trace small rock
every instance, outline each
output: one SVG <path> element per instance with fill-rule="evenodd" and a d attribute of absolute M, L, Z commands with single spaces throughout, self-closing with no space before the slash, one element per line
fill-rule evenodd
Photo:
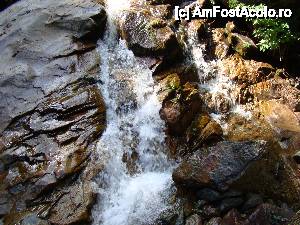
<path fill-rule="evenodd" d="M 243 204 L 244 202 L 243 198 L 229 198 L 222 200 L 222 201 L 219 207 L 221 211 L 221 212 L 225 212 L 231 209 L 236 208 L 237 208 Z"/>
<path fill-rule="evenodd" d="M 261 196 L 257 194 L 248 194 L 247 199 L 242 208 L 245 212 L 246 211 L 250 209 L 252 209 L 259 205 L 263 203 L 263 200 Z"/>
<path fill-rule="evenodd" d="M 199 190 L 196 194 L 198 199 L 207 201 L 208 202 L 212 202 L 217 201 L 221 199 L 221 194 L 218 192 L 208 188 L 206 188 Z"/>
<path fill-rule="evenodd" d="M 191 216 L 186 220 L 186 221 L 185 225 L 201 225 L 203 224 L 202 221 L 201 217 L 199 215 L 195 214 Z"/>
<path fill-rule="evenodd" d="M 222 221 L 222 224 L 227 225 L 244 225 L 244 222 L 239 212 L 235 209 L 232 210 L 225 215 Z"/>
<path fill-rule="evenodd" d="M 205 205 L 202 209 L 201 216 L 205 219 L 209 219 L 211 218 L 220 216 L 221 213 L 219 209 L 210 205 Z"/>
<path fill-rule="evenodd" d="M 236 197 L 240 197 L 244 194 L 242 192 L 234 190 L 230 190 L 226 192 L 222 195 L 222 198 L 229 198 Z"/>
<path fill-rule="evenodd" d="M 262 225 L 279 225 L 286 224 L 292 217 L 294 213 L 291 211 L 287 209 L 280 208 L 276 206 L 269 204 L 263 204 L 259 206 L 258 206 L 256 210 L 249 216 L 248 221 L 245 225 L 251 225 L 255 224 Z"/>
<path fill-rule="evenodd" d="M 294 154 L 293 158 L 296 163 L 299 164 L 300 164 L 300 151 L 299 151 L 295 154 Z"/>
<path fill-rule="evenodd" d="M 214 218 L 213 218 L 208 221 L 205 225 L 223 225 L 222 222 L 222 218 L 218 217 Z"/>

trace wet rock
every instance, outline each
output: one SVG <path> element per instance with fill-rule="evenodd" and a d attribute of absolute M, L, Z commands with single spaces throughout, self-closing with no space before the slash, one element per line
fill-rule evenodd
<path fill-rule="evenodd" d="M 175 136 L 182 136 L 190 125 L 195 115 L 200 111 L 201 107 L 201 102 L 199 98 L 198 90 L 196 85 L 189 83 L 182 85 L 178 76 L 178 75 L 170 75 L 166 78 L 167 82 L 166 86 L 169 90 L 169 93 L 163 102 L 162 107 L 160 111 L 161 118 L 166 121 L 168 128 L 168 134 Z"/>
<path fill-rule="evenodd" d="M 220 210 L 218 208 L 214 207 L 211 205 L 205 205 L 201 210 L 201 211 L 200 215 L 205 219 L 209 219 L 211 218 L 220 216 L 221 214 Z"/>
<path fill-rule="evenodd" d="M 247 85 L 255 84 L 269 78 L 269 79 L 273 77 L 275 74 L 275 69 L 269 64 L 252 60 L 246 60 L 239 56 L 233 55 L 222 60 L 221 64 L 224 70 L 224 73 L 229 76 L 229 78 L 235 81 L 240 84 Z"/>
<path fill-rule="evenodd" d="M 300 212 L 299 211 L 290 219 L 289 224 L 292 225 L 296 225 L 300 224 Z"/>
<path fill-rule="evenodd" d="M 29 214 L 29 215 L 22 219 L 22 222 L 21 220 L 20 225 L 48 225 L 51 224 L 46 221 L 39 218 L 38 215 L 34 214 Z"/>
<path fill-rule="evenodd" d="M 237 114 L 230 114 L 228 119 L 227 122 L 227 132 L 226 136 L 228 140 L 235 141 L 240 141 L 259 140 L 263 140 L 267 141 L 272 139 L 275 135 L 275 134 L 272 128 L 268 123 L 268 122 L 264 120 L 255 114 L 252 114 L 252 115 L 251 119 L 248 119 L 241 115 Z"/>
<path fill-rule="evenodd" d="M 62 195 L 58 198 L 56 203 L 50 210 L 49 215 L 50 213 L 49 221 L 53 224 L 61 225 L 68 224 L 81 224 L 85 223 L 86 224 L 90 222 L 90 211 L 94 202 L 96 197 L 91 188 L 89 184 L 84 184 L 78 183 L 71 186 L 63 190 Z"/>
<path fill-rule="evenodd" d="M 245 172 L 244 176 L 237 180 L 233 187 L 240 190 L 244 192 L 254 192 L 273 199 L 277 199 L 286 202 L 291 205 L 298 207 L 299 201 L 299 177 L 297 167 L 294 162 L 290 159 L 278 145 L 279 144 L 274 144 L 261 159 L 249 166 L 248 170 Z"/>
<path fill-rule="evenodd" d="M 263 200 L 261 196 L 257 194 L 250 194 L 252 193 L 248 194 L 247 199 L 242 208 L 245 211 L 255 208 L 259 205 L 261 205 L 263 202 Z"/>
<path fill-rule="evenodd" d="M 204 144 L 207 144 L 221 140 L 222 135 L 223 131 L 220 125 L 216 122 L 206 113 L 200 113 L 202 114 L 198 115 L 189 128 L 188 128 L 186 136 L 187 141 L 191 147 L 190 148 L 190 152 L 196 150 Z"/>
<path fill-rule="evenodd" d="M 220 59 L 224 58 L 227 56 L 228 56 L 230 48 L 230 44 L 227 39 L 226 36 L 225 29 L 221 28 L 217 28 L 212 31 L 212 37 L 214 44 L 214 52 L 213 52 L 216 57 Z"/>
<path fill-rule="evenodd" d="M 161 20 L 149 17 L 149 15 L 140 13 L 132 12 L 128 12 L 125 17 L 125 19 L 121 26 L 122 32 L 122 37 L 127 41 L 128 47 L 132 49 L 135 54 L 140 55 L 154 55 L 156 56 L 166 54 L 170 54 L 174 44 L 176 45 L 176 38 L 174 32 Z"/>
<path fill-rule="evenodd" d="M 232 198 L 236 197 L 240 197 L 244 194 L 242 192 L 234 190 L 230 190 L 226 191 L 224 194 L 223 192 L 222 198 L 230 198 L 234 197 Z"/>
<path fill-rule="evenodd" d="M 102 34 L 105 26 L 106 18 L 103 6 L 91 1 L 45 1 L 31 0 L 18 2 L 2 12 L 0 18 L 0 89 L 0 134 L 0 195 L 9 193 L 9 198 L 4 200 L 0 208 L 5 210 L 1 212 L 5 221 L 12 219 L 9 225 L 29 221 L 39 224 L 40 220 L 28 215 L 29 210 L 33 216 L 42 207 L 50 205 L 53 210 L 58 199 L 51 199 L 46 203 L 39 199 L 42 195 L 61 195 L 60 185 L 64 185 L 64 189 L 69 191 L 80 198 L 80 194 L 74 194 L 74 189 L 79 190 L 82 182 L 76 180 L 85 169 L 93 158 L 96 141 L 105 128 L 105 105 L 97 87 L 100 58 L 95 49 L 97 40 Z M 60 214 L 70 209 L 66 214 L 59 216 L 59 224 L 68 224 L 78 221 L 78 217 L 89 208 L 83 199 L 78 200 L 71 198 L 78 204 L 73 207 L 61 202 L 64 210 L 60 209 Z M 93 191 L 89 188 L 84 188 L 85 195 L 90 196 Z M 53 218 L 54 214 L 51 210 L 44 219 Z M 86 186 L 90 185 L 91 178 L 85 178 Z M 75 176 L 73 183 L 67 182 L 68 178 Z M 69 190 L 74 182 L 78 182 L 77 187 Z M 83 219 L 88 221 L 89 214 Z"/>
<path fill-rule="evenodd" d="M 287 209 L 281 208 L 268 204 L 261 204 L 250 216 L 246 224 L 249 225 L 255 224 L 256 225 L 278 225 L 285 224 L 290 220 L 293 215 L 293 212 Z"/>
<path fill-rule="evenodd" d="M 185 225 L 201 225 L 203 224 L 202 221 L 201 217 L 199 215 L 195 214 L 191 216 L 186 220 L 186 221 Z"/>
<path fill-rule="evenodd" d="M 218 217 L 214 218 L 213 218 L 209 220 L 206 224 L 207 225 L 222 225 L 222 218 Z"/>
<path fill-rule="evenodd" d="M 246 101 L 247 103 L 247 98 L 251 98 L 257 101 L 263 101 L 276 100 L 283 104 L 287 105 L 291 110 L 298 114 L 299 119 L 299 114 L 297 108 L 300 102 L 300 90 L 292 86 L 290 80 L 282 78 L 278 76 L 274 76 L 273 78 L 242 88 L 240 93 L 241 97 L 241 101 Z"/>
<path fill-rule="evenodd" d="M 281 105 L 280 108 L 280 112 L 276 110 L 277 106 L 273 108 L 270 103 L 264 110 L 266 116 L 274 119 L 273 122 L 279 126 L 275 128 L 271 126 L 270 122 L 267 122 L 261 111 L 259 114 L 253 113 L 251 119 L 246 119 L 236 115 L 232 115 L 228 122 L 227 137 L 229 140 L 236 141 L 263 140 L 269 143 L 268 152 L 263 158 L 249 167 L 246 173 L 240 181 L 244 185 L 238 185 L 239 190 L 243 189 L 246 192 L 254 192 L 261 195 L 265 195 L 271 198 L 280 199 L 283 201 L 293 204 L 298 204 L 299 192 L 299 178 L 297 165 L 293 158 L 294 155 L 297 151 L 297 136 L 298 138 L 297 132 L 291 132 L 297 127 L 294 115 L 290 110 L 286 111 L 285 116 L 282 116 L 287 106 Z M 241 181 L 247 179 L 247 184 Z M 246 188 L 247 185 L 251 185 L 252 187 Z M 292 116 L 287 120 L 285 119 L 289 117 L 288 115 Z"/>
<path fill-rule="evenodd" d="M 285 105 L 278 102 L 274 100 L 269 100 L 271 101 L 261 101 L 259 105 L 260 109 L 260 111 L 264 116 L 271 126 L 281 130 L 282 131 L 288 131 L 298 133 L 300 133 L 300 121 L 296 114 L 288 107 Z"/>
<path fill-rule="evenodd" d="M 235 198 L 227 198 L 222 200 L 222 202 L 221 202 L 219 207 L 222 213 L 223 211 L 223 213 L 233 208 L 237 208 L 243 204 L 244 202 L 243 198 L 237 197 Z"/>
<path fill-rule="evenodd" d="M 129 48 L 133 51 L 135 55 L 140 56 L 147 56 L 156 59 L 156 63 L 150 66 L 152 70 L 156 73 L 162 69 L 162 68 L 171 63 L 173 64 L 182 57 L 182 51 L 179 45 L 174 32 L 172 30 L 167 24 L 166 17 L 169 17 L 160 13 L 155 13 L 160 11 L 165 12 L 169 10 L 165 8 L 163 9 L 153 8 L 142 7 L 133 8 L 124 14 L 124 20 L 120 23 L 121 35 L 124 40 L 125 40 Z"/>
<path fill-rule="evenodd" d="M 251 164 L 262 157 L 266 150 L 264 144 L 255 142 L 221 142 L 211 147 L 200 149 L 191 156 L 185 159 L 173 173 L 173 180 L 179 185 L 202 188 L 200 187 L 210 187 L 219 190 L 226 190 L 231 184 L 242 176 Z"/>
<path fill-rule="evenodd" d="M 214 202 L 220 200 L 222 197 L 220 193 L 211 189 L 207 188 L 203 188 L 205 189 L 202 189 L 196 193 L 198 199 L 207 201 L 208 202 Z"/>
<path fill-rule="evenodd" d="M 257 47 L 253 41 L 248 37 L 237 33 L 234 33 L 235 28 L 235 24 L 232 22 L 228 22 L 225 27 L 226 28 L 217 28 L 212 30 L 212 37 L 214 44 L 214 55 L 220 59 L 222 59 L 236 52 L 239 55 L 245 58 L 247 58 L 252 57 L 256 55 L 258 51 Z"/>
<path fill-rule="evenodd" d="M 253 41 L 249 37 L 236 33 L 232 33 L 231 39 L 231 43 L 234 50 L 241 56 L 245 58 L 250 58 L 256 55 L 258 51 L 257 47 Z"/>
<path fill-rule="evenodd" d="M 224 217 L 222 221 L 222 224 L 227 225 L 244 225 L 244 222 L 239 212 L 235 209 L 234 209 L 230 211 L 224 216 Z"/>

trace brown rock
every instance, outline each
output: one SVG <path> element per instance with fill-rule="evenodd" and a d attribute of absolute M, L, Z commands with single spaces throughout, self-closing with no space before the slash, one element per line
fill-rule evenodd
<path fill-rule="evenodd" d="M 136 55 L 141 56 L 150 56 L 155 57 L 159 56 L 166 57 L 169 59 L 176 58 L 181 51 L 176 39 L 175 34 L 163 19 L 154 15 L 149 12 L 141 11 L 140 12 L 138 8 L 137 11 L 133 10 L 126 12 L 124 21 L 122 21 L 121 25 L 121 34 L 122 38 L 126 40 L 128 46 Z"/>
<path fill-rule="evenodd" d="M 194 117 L 200 110 L 201 106 L 201 102 L 199 98 L 197 85 L 189 83 L 185 83 L 183 86 L 177 74 L 172 74 L 163 80 L 165 88 L 163 89 L 167 90 L 166 98 L 163 102 L 162 108 L 160 111 L 161 118 L 165 120 L 168 127 L 168 133 L 174 136 L 182 136 L 191 123 Z"/>
<path fill-rule="evenodd" d="M 188 127 L 187 134 L 187 142 L 192 146 L 191 149 L 194 150 L 198 149 L 204 143 L 210 143 L 214 141 L 220 140 L 223 133 L 221 126 L 210 117 L 207 113 L 202 113 L 194 120 L 189 128 Z"/>
<path fill-rule="evenodd" d="M 224 70 L 224 73 L 229 76 L 232 80 L 236 81 L 240 84 L 246 84 L 248 85 L 255 84 L 263 80 L 270 78 L 275 75 L 275 69 L 270 65 L 266 63 L 259 62 L 252 60 L 246 60 L 237 55 L 233 55 L 222 60 L 221 64 Z"/>
<path fill-rule="evenodd" d="M 260 159 L 266 151 L 265 147 L 263 144 L 252 142 L 219 142 L 214 146 L 196 151 L 193 155 L 184 160 L 173 173 L 173 180 L 179 185 L 202 188 L 200 187 L 210 187 L 219 190 L 226 190 L 235 181 L 241 177 L 252 163 Z"/>
<path fill-rule="evenodd" d="M 244 225 L 244 222 L 240 214 L 236 209 L 233 209 L 227 213 L 224 217 L 222 221 L 222 225 Z"/>
<path fill-rule="evenodd" d="M 262 225 L 285 224 L 290 220 L 293 215 L 293 212 L 287 209 L 281 208 L 268 204 L 263 204 L 259 206 L 258 206 L 256 210 L 251 214 L 247 220 L 246 225 Z"/>

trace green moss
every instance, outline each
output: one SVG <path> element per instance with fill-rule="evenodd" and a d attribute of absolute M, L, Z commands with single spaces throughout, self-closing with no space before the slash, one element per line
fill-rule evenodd
<path fill-rule="evenodd" d="M 166 22 L 161 19 L 157 18 L 158 19 L 154 19 L 150 21 L 149 26 L 153 27 L 154 28 L 162 28 L 166 26 Z"/>

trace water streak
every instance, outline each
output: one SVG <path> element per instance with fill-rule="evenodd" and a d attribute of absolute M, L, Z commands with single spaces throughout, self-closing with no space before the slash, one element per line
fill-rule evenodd
<path fill-rule="evenodd" d="M 107 107 L 107 127 L 99 142 L 97 147 L 99 155 L 104 161 L 105 169 L 99 176 L 97 182 L 97 190 L 99 194 L 99 204 L 93 208 L 94 224 L 113 225 L 151 224 L 167 206 L 168 194 L 172 184 L 171 174 L 172 166 L 165 153 L 166 148 L 165 144 L 164 123 L 160 118 L 159 113 L 161 106 L 156 94 L 159 88 L 153 81 L 151 71 L 144 65 L 136 60 L 132 52 L 128 50 L 124 41 L 118 38 L 115 21 L 122 18 L 122 10 L 128 9 L 129 5 L 128 1 L 107 1 L 106 5 L 108 16 L 108 27 L 104 39 L 99 41 L 98 49 L 101 60 L 101 71 L 100 78 L 103 83 L 100 87 Z"/>

